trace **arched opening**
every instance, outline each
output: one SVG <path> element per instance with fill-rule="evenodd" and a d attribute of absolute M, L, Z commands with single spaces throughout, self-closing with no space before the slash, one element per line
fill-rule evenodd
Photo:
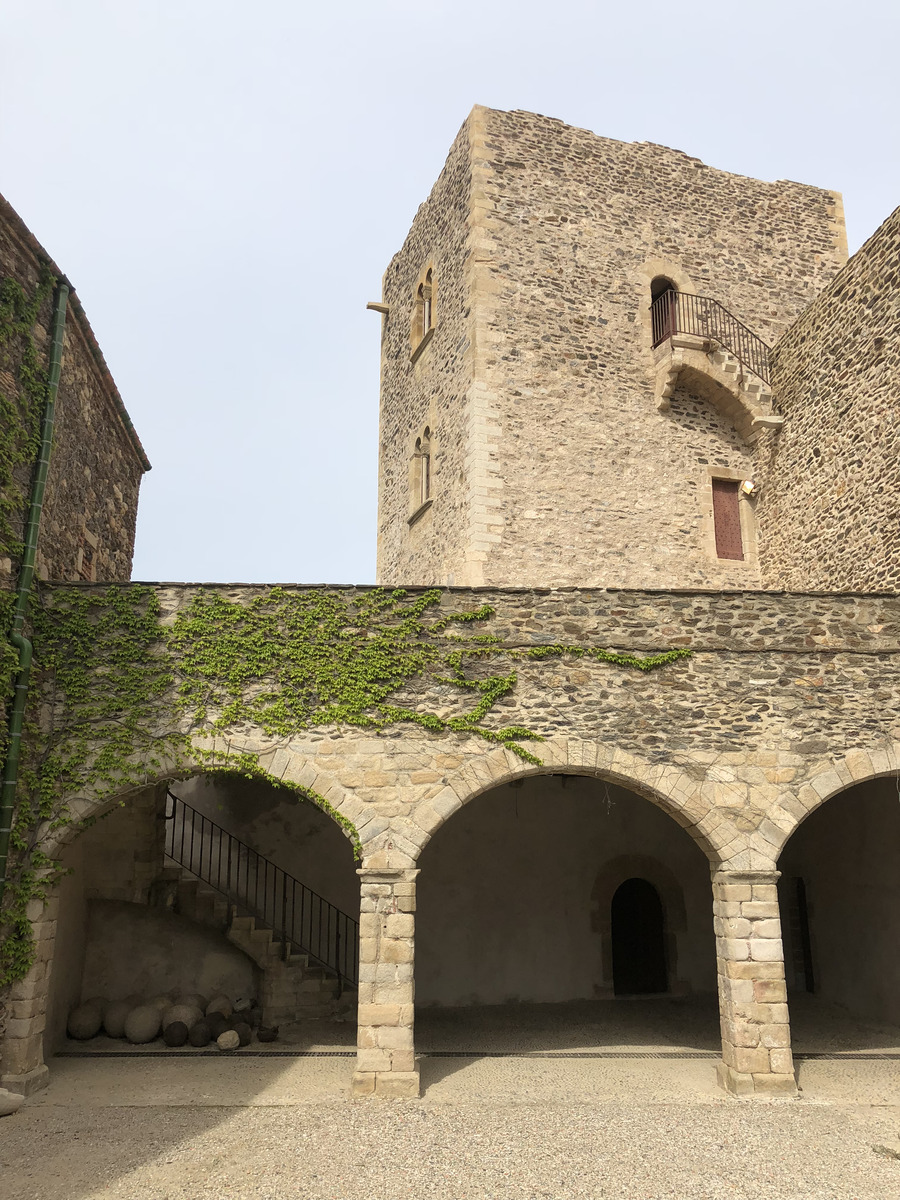
<path fill-rule="evenodd" d="M 348 1013 L 357 972 L 359 892 L 351 844 L 331 817 L 285 788 L 235 774 L 219 773 L 154 785 L 127 796 L 65 847 L 60 860 L 69 873 L 58 888 L 58 923 L 52 947 L 44 1058 L 60 1050 L 121 1051 L 124 1045 L 103 1018 L 95 1035 L 74 1041 L 69 1037 L 71 1012 L 91 1000 L 102 1001 L 102 1012 L 127 1001 L 132 1009 L 184 996 L 227 997 L 230 1004 L 253 1015 L 253 1027 L 281 1026 L 281 1041 L 302 1037 L 303 1021 Z M 158 1034 L 151 1047 L 166 1049 Z"/>
<path fill-rule="evenodd" d="M 665 949 L 665 935 L 663 905 L 655 887 L 643 878 L 631 878 L 622 883 L 614 894 L 611 907 L 611 933 L 614 989 L 615 995 L 632 995 L 664 993 L 668 990 L 668 978 Z"/>
<path fill-rule="evenodd" d="M 677 331 L 677 319 L 678 289 L 670 278 L 663 276 L 657 276 L 651 282 L 651 300 L 652 344 L 654 348 L 671 336 Z"/>
<path fill-rule="evenodd" d="M 421 436 L 416 439 L 414 451 L 412 478 L 412 508 L 414 512 L 432 498 L 432 475 L 431 432 L 430 427 L 426 426 Z"/>
<path fill-rule="evenodd" d="M 858 784 L 831 798 L 808 816 L 788 840 L 780 857 L 779 904 L 793 1045 L 798 1054 L 900 1046 L 900 960 L 895 952 L 900 935 L 900 797 L 896 779 L 881 778 Z"/>
<path fill-rule="evenodd" d="M 453 815 L 432 838 L 420 857 L 417 884 L 416 955 L 417 1046 L 422 1050 L 470 1050 L 526 1044 L 535 1050 L 577 1046 L 667 1044 L 714 1050 L 718 1047 L 715 952 L 708 858 L 686 831 L 655 804 L 624 787 L 582 775 L 536 775 L 486 791 Z M 668 1005 L 654 998 L 668 992 Z"/>

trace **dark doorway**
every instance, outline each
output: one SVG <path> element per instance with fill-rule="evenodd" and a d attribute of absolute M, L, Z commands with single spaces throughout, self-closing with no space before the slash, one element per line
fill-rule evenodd
<path fill-rule="evenodd" d="M 666 277 L 658 276 L 651 281 L 651 291 L 652 344 L 654 348 L 677 332 L 677 322 L 678 292 L 673 282 Z"/>
<path fill-rule="evenodd" d="M 629 995 L 667 992 L 668 988 L 666 965 L 663 909 L 658 892 L 646 879 L 632 878 L 622 883 L 613 896 L 611 910 L 612 946 L 614 992 L 618 995 Z"/>

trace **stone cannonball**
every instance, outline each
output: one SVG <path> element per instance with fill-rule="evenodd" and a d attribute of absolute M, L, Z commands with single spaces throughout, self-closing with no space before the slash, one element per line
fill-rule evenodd
<path fill-rule="evenodd" d="M 206 1015 L 208 1016 L 215 1012 L 220 1012 L 227 1020 L 232 1016 L 233 1008 L 231 1002 L 227 996 L 220 994 L 212 999 L 206 1009 Z"/>
<path fill-rule="evenodd" d="M 126 1001 L 116 1001 L 106 1006 L 103 1018 L 103 1026 L 107 1035 L 112 1038 L 123 1038 L 125 1034 L 125 1023 L 128 1015 L 135 1006 Z"/>
<path fill-rule="evenodd" d="M 145 1005 L 132 1010 L 126 1019 L 124 1030 L 126 1038 L 133 1044 L 143 1044 L 154 1040 L 160 1032 L 161 1016 L 159 1009 L 152 1005 Z"/>
<path fill-rule="evenodd" d="M 205 1019 L 210 1028 L 212 1038 L 215 1039 L 222 1033 L 230 1028 L 230 1024 L 223 1014 L 214 1011 Z"/>
<path fill-rule="evenodd" d="M 68 1036 L 80 1040 L 85 1040 L 95 1037 L 100 1031 L 102 1023 L 101 1008 L 95 1004 L 83 1004 L 74 1008 L 69 1015 L 67 1027 Z"/>
<path fill-rule="evenodd" d="M 277 1039 L 279 1030 L 278 1027 L 267 1027 L 261 1025 L 258 1030 L 257 1035 L 259 1041 L 265 1043 L 273 1042 Z"/>
<path fill-rule="evenodd" d="M 158 994 L 146 1001 L 145 1006 L 149 1006 L 156 1007 L 160 1012 L 164 1012 L 172 1006 L 172 1000 L 168 994 Z"/>
<path fill-rule="evenodd" d="M 183 1004 L 178 1004 L 167 1009 L 162 1015 L 162 1027 L 164 1032 L 172 1022 L 183 1022 L 188 1029 L 203 1017 L 203 1012 L 199 1007 Z"/>
<path fill-rule="evenodd" d="M 189 1031 L 188 1039 L 191 1045 L 195 1047 L 206 1047 L 212 1039 L 212 1033 L 209 1023 L 204 1019 L 196 1022 Z"/>
<path fill-rule="evenodd" d="M 166 1045 L 171 1048 L 175 1048 L 183 1046 L 187 1041 L 189 1032 L 188 1027 L 183 1021 L 177 1020 L 170 1023 L 164 1030 L 163 1039 Z"/>
<path fill-rule="evenodd" d="M 250 1044 L 252 1035 L 251 1027 L 245 1022 L 236 1022 L 231 1025 L 232 1030 L 238 1034 L 241 1046 L 245 1046 Z"/>
<path fill-rule="evenodd" d="M 220 1050 L 227 1051 L 232 1051 L 236 1049 L 240 1046 L 240 1038 L 237 1032 L 233 1030 L 225 1030 L 217 1039 L 217 1044 Z"/>
<path fill-rule="evenodd" d="M 208 998 L 199 993 L 180 992 L 175 1001 L 178 1006 L 184 1005 L 199 1008 L 204 1014 L 209 1002 Z"/>

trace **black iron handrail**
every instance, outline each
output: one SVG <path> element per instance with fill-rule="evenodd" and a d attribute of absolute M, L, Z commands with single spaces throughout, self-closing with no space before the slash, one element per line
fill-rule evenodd
<path fill-rule="evenodd" d="M 340 981 L 355 987 L 358 981 L 359 929 L 358 922 L 169 791 L 166 815 L 166 855 L 224 896 L 241 911 L 270 927 L 281 941 L 282 955 L 285 959 L 294 947 L 337 975 Z"/>
<path fill-rule="evenodd" d="M 769 347 L 720 303 L 709 297 L 669 290 L 655 300 L 651 306 L 653 344 L 654 348 L 675 334 L 681 333 L 697 336 L 717 342 L 738 357 L 742 369 L 748 369 L 761 378 L 764 382 L 769 383 Z"/>

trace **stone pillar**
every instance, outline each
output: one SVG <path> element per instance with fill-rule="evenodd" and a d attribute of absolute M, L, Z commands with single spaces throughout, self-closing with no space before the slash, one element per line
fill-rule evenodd
<path fill-rule="evenodd" d="M 414 946 L 415 880 L 419 870 L 406 868 L 364 868 L 357 872 L 361 879 L 360 968 L 358 1017 L 358 1057 L 352 1084 L 353 1095 L 377 1095 L 395 1097 L 415 1097 L 419 1095 L 419 1073 L 415 1063 L 413 1030 L 414 1018 Z"/>
<path fill-rule="evenodd" d="M 790 1033 L 777 888 L 778 872 L 739 872 L 717 871 L 713 873 L 714 919 L 717 950 L 718 986 L 723 1054 L 717 1070 L 720 1084 L 734 1095 L 796 1095 L 796 1087 L 790 1043 Z"/>
<path fill-rule="evenodd" d="M 35 942 L 35 961 L 25 977 L 12 983 L 3 1002 L 6 1008 L 5 1030 L 0 1047 L 0 1086 L 21 1094 L 28 1095 L 46 1085 L 49 1073 L 43 1057 L 43 1044 L 49 980 L 57 922 L 58 894 L 53 894 L 46 904 L 39 900 L 29 901 L 27 912 Z"/>

